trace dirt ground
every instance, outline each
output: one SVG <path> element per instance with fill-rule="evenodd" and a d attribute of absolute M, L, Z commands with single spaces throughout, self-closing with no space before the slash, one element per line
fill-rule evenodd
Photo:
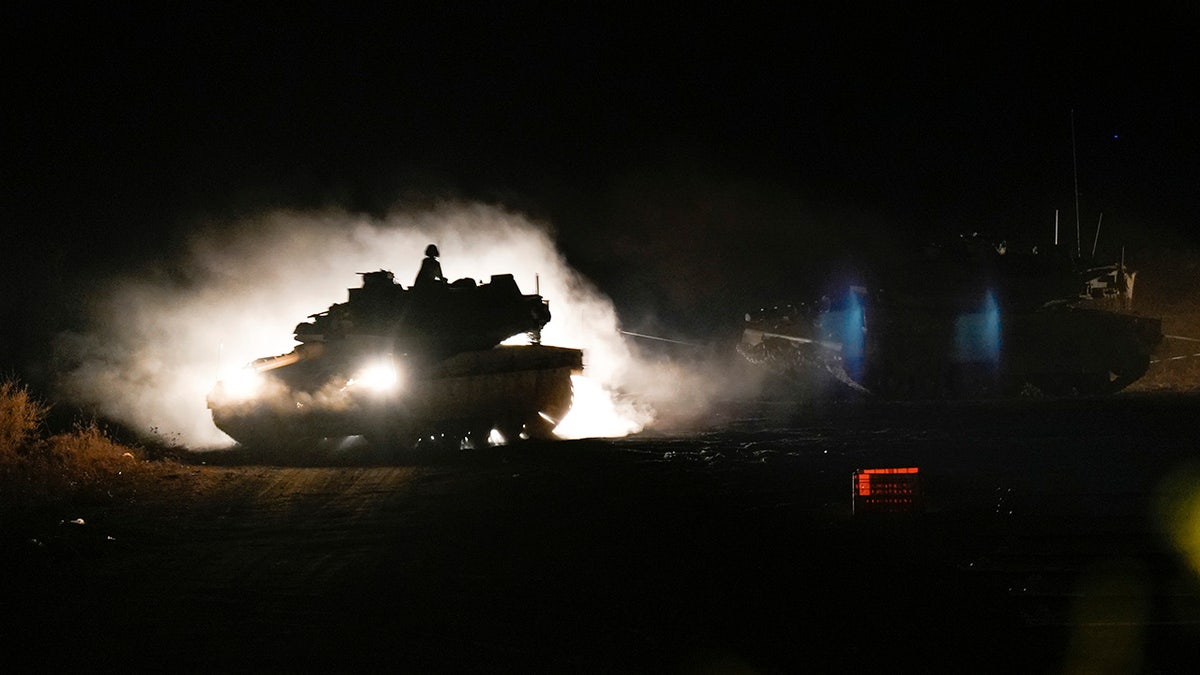
<path fill-rule="evenodd" d="M 2 576 L 6 660 L 39 670 L 304 671 L 392 670 L 402 672 L 859 672 L 879 668 L 913 672 L 1188 672 L 1200 632 L 1200 582 L 1185 553 L 1200 531 L 1186 516 L 1200 482 L 1196 397 L 1129 395 L 1101 401 L 1019 401 L 1011 403 L 811 407 L 785 402 L 731 405 L 703 431 L 647 433 L 627 439 L 565 442 L 385 458 L 361 448 L 275 457 L 234 452 L 195 454 L 177 472 L 125 499 L 73 506 L 71 512 L 41 512 L 6 524 Z M 918 466 L 925 504 L 919 513 L 875 517 L 851 512 L 851 473 L 858 468 Z M 1171 537 L 1191 531 L 1191 543 Z"/>

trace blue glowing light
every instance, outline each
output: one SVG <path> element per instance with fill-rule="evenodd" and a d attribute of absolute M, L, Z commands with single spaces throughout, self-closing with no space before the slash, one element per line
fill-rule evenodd
<path fill-rule="evenodd" d="M 865 347 L 864 322 L 864 311 L 857 294 L 851 290 L 848 294 L 847 302 L 842 318 L 842 351 L 843 363 L 847 373 L 852 378 L 857 379 L 862 376 L 864 351 Z"/>
<path fill-rule="evenodd" d="M 1002 328 L 999 307 L 993 294 L 990 290 L 985 296 L 979 312 L 963 314 L 955 319 L 954 354 L 955 361 L 961 363 L 985 363 L 993 365 L 999 365 L 1002 342 L 1001 336 Z"/>

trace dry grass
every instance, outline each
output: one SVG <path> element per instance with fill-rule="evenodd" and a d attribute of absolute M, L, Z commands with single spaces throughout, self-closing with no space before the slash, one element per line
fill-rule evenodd
<path fill-rule="evenodd" d="M 43 426 L 50 406 L 35 398 L 17 382 L 10 380 L 0 383 L 0 498 L 10 507 L 34 507 L 47 504 L 98 499 L 113 499 L 129 496 L 164 474 L 179 471 L 175 462 L 148 461 L 142 449 L 117 443 L 95 422 L 80 422 L 69 432 L 49 435 Z"/>
<path fill-rule="evenodd" d="M 0 467 L 11 461 L 37 437 L 50 407 L 35 399 L 23 386 L 13 380 L 0 381 Z"/>

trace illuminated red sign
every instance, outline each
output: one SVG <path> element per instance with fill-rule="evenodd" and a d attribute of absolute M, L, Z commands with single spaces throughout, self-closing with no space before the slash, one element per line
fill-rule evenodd
<path fill-rule="evenodd" d="M 853 513 L 906 513 L 919 512 L 922 508 L 919 467 L 901 467 L 899 468 L 877 468 L 856 470 L 852 477 L 852 501 Z"/>

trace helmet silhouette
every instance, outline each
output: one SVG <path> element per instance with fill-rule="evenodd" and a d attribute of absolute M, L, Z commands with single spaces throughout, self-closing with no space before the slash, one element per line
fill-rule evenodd
<path fill-rule="evenodd" d="M 438 257 L 439 253 L 438 249 L 435 244 L 430 244 L 425 250 L 425 255 L 428 257 Z"/>

